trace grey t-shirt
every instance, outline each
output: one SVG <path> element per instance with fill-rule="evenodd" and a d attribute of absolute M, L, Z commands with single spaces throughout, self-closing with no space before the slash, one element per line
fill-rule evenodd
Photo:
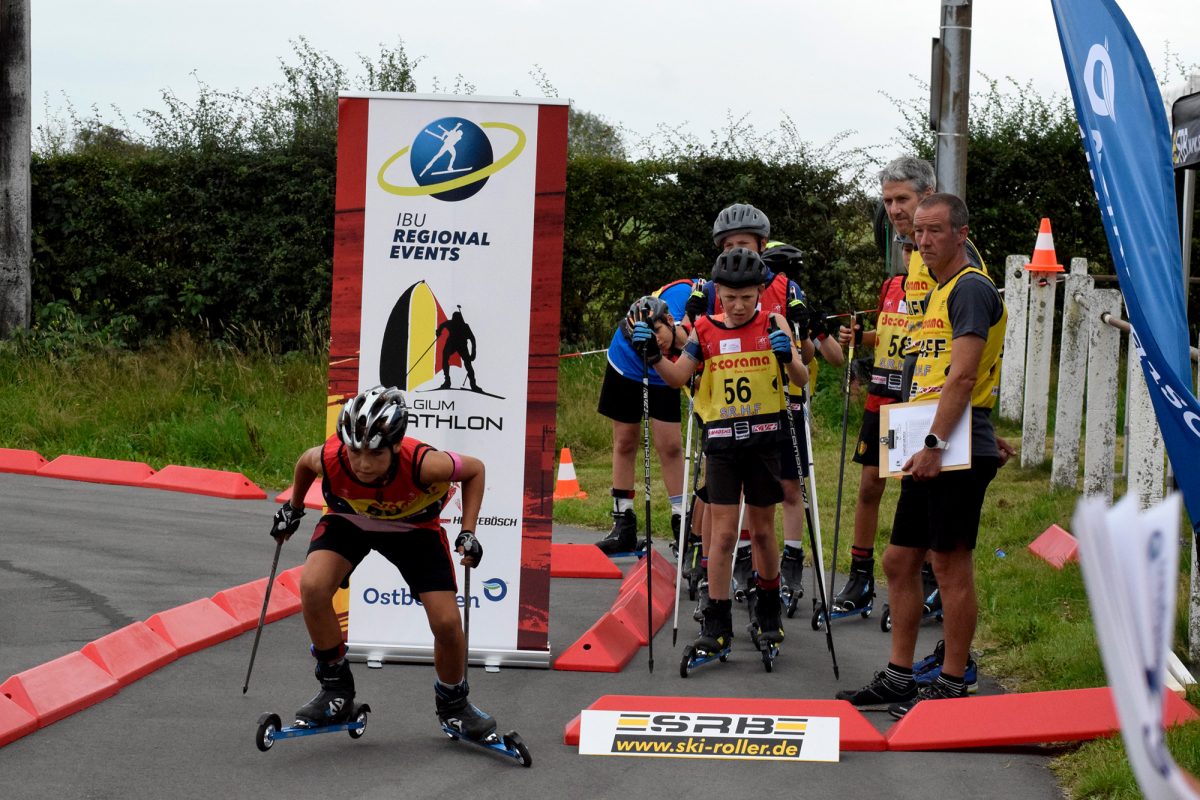
<path fill-rule="evenodd" d="M 982 275 L 971 273 L 961 277 L 951 291 L 947 300 L 947 308 L 954 339 L 967 335 L 974 335 L 986 340 L 990 328 L 999 321 L 1003 313 L 1003 303 L 998 292 L 992 282 Z M 972 457 L 999 457 L 990 409 L 972 408 Z"/>

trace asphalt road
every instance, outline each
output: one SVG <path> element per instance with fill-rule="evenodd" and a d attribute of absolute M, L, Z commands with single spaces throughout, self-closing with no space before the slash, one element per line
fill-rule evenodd
<path fill-rule="evenodd" d="M 838 689 L 861 685 L 886 661 L 887 641 L 875 617 L 834 623 L 842 681 L 835 683 L 823 637 L 809 628 L 805 598 L 772 674 L 766 674 L 745 635 L 738 638 L 731 661 L 706 667 L 684 681 L 678 675 L 679 652 L 695 633 L 687 605 L 681 615 L 680 647 L 672 650 L 670 624 L 655 638 L 656 670 L 648 674 L 645 649 L 619 674 L 510 669 L 471 672 L 472 700 L 498 718 L 500 729 L 520 731 L 535 762 L 529 770 L 445 738 L 434 717 L 431 666 L 389 665 L 377 671 L 354 665 L 359 698 L 374 708 L 366 734 L 355 742 L 342 733 L 278 742 L 268 754 L 254 748 L 255 722 L 262 711 L 276 711 L 285 719 L 316 690 L 306 636 L 298 614 L 265 628 L 248 695 L 240 692 L 254 632 L 179 659 L 91 708 L 0 748 L 0 796 L 12 800 L 52 797 L 91 798 L 338 797 L 377 798 L 487 795 L 557 800 L 570 792 L 580 798 L 778 796 L 900 798 L 1059 798 L 1046 755 L 1038 751 L 923 753 L 842 753 L 839 764 L 584 757 L 562 743 L 563 725 L 602 694 L 831 698 Z M 275 505 L 268 501 L 231 501 L 186 494 L 0 474 L 0 679 L 58 657 L 133 621 L 268 574 L 274 544 L 267 533 Z M 554 579 L 551 591 L 551 641 L 554 654 L 568 647 L 614 599 L 618 581 Z M 302 563 L 305 537 L 318 515 L 310 513 L 297 537 L 283 548 L 280 570 Z M 932 621 L 923 627 L 920 653 L 929 652 L 941 633 Z M 596 533 L 556 528 L 555 541 L 590 541 Z M 867 715 L 883 731 L 893 722 L 884 712 Z M 982 664 L 981 693 L 998 692 Z"/>

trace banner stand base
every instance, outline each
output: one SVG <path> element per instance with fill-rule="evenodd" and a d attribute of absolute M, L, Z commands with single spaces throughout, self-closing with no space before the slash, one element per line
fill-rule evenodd
<path fill-rule="evenodd" d="M 433 646 L 348 643 L 347 658 L 353 662 L 364 663 L 371 669 L 382 668 L 385 663 L 433 664 Z M 516 667 L 549 669 L 551 665 L 551 654 L 549 650 L 541 651 L 471 648 L 468 659 L 471 665 L 484 667 L 486 672 L 498 672 L 501 667 Z"/>

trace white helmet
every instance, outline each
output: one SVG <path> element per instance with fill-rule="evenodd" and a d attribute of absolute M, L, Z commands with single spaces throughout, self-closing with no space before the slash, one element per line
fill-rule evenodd
<path fill-rule="evenodd" d="M 407 425 L 408 409 L 402 392 L 394 387 L 376 386 L 347 401 L 338 417 L 337 430 L 340 439 L 345 445 L 357 449 L 377 449 L 393 445 L 403 438 Z"/>

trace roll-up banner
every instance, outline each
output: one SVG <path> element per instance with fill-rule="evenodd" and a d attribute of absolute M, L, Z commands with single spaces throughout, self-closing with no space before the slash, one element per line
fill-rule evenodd
<path fill-rule="evenodd" d="M 555 100 L 371 93 L 340 95 L 328 413 L 329 433 L 342 400 L 378 383 L 404 389 L 410 408 L 408 435 L 437 447 L 478 457 L 485 463 L 487 485 L 476 533 L 486 554 L 472 575 L 469 597 L 463 596 L 463 569 L 457 566 L 461 606 L 470 602 L 472 663 L 549 667 L 549 568 L 566 159 L 567 103 Z M 344 621 L 351 658 L 369 662 L 432 661 L 432 639 L 424 612 L 394 566 L 373 551 L 352 575 L 349 588 L 334 601 Z M 452 543 L 461 528 L 461 499 L 452 494 L 441 520 Z"/>
<path fill-rule="evenodd" d="M 1200 168 L 1200 92 L 1178 98 L 1172 105 L 1172 158 L 1175 169 L 1192 168 Z"/>

